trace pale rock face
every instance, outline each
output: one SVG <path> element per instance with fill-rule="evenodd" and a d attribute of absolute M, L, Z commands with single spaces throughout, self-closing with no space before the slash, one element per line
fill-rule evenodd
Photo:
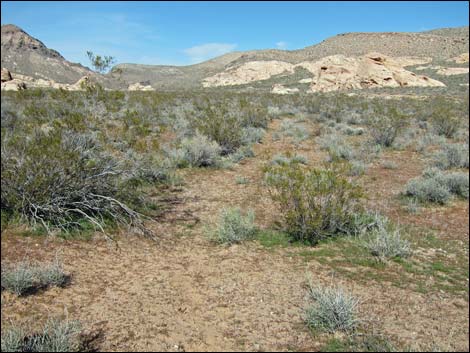
<path fill-rule="evenodd" d="M 255 81 L 265 80 L 274 75 L 285 73 L 292 74 L 297 66 L 312 72 L 313 77 L 309 79 L 303 79 L 301 83 L 311 82 L 310 92 L 325 92 L 341 90 L 381 87 L 421 86 L 444 87 L 443 83 L 424 76 L 420 76 L 404 69 L 405 66 L 424 64 L 431 62 L 431 58 L 403 57 L 392 58 L 378 53 L 370 53 L 363 56 L 355 57 L 347 57 L 343 55 L 335 55 L 326 57 L 316 61 L 306 61 L 295 65 L 280 61 L 258 61 L 248 62 L 234 68 L 227 69 L 223 72 L 207 78 L 203 80 L 203 87 L 210 87 L 245 84 Z M 277 87 L 273 91 L 285 92 L 283 88 Z"/>
<path fill-rule="evenodd" d="M 210 87 L 247 84 L 256 81 L 265 80 L 275 75 L 281 74 L 287 71 L 289 73 L 294 73 L 294 65 L 286 62 L 280 61 L 273 60 L 269 61 L 254 61 L 245 63 L 238 67 L 234 68 L 230 68 L 213 76 L 204 79 L 202 83 L 204 87 Z"/>
<path fill-rule="evenodd" d="M 425 86 L 445 87 L 443 83 L 424 76 L 419 76 L 411 72 L 404 69 L 403 66 L 414 65 L 429 62 L 429 58 L 414 58 L 410 57 L 398 58 L 391 58 L 378 53 L 370 53 L 360 57 L 346 57 L 342 55 L 337 55 L 324 58 L 315 62 L 305 62 L 297 65 L 310 71 L 314 75 L 310 91 L 313 92 L 326 92 L 339 90 L 358 89 L 380 87 Z"/>
<path fill-rule="evenodd" d="M 63 89 L 71 91 L 76 91 L 83 90 L 87 85 L 91 85 L 92 83 L 89 77 L 85 76 L 78 80 L 76 83 L 72 84 L 57 83 L 53 80 L 41 79 L 36 79 L 32 77 L 20 74 L 14 73 L 12 75 L 13 79 L 6 82 L 2 82 L 1 89 L 4 90 L 19 90 L 29 88 L 46 88 Z"/>
<path fill-rule="evenodd" d="M 456 75 L 465 74 L 469 73 L 469 68 L 440 68 L 436 73 L 440 75 L 450 76 L 452 75 Z"/>
<path fill-rule="evenodd" d="M 298 88 L 287 88 L 280 84 L 274 84 L 272 89 L 271 93 L 278 94 L 287 94 L 300 92 Z"/>
<path fill-rule="evenodd" d="M 306 79 L 302 79 L 298 81 L 298 82 L 302 84 L 305 83 L 311 83 L 313 79 L 311 78 L 304 78 Z"/>
<path fill-rule="evenodd" d="M 10 91 L 17 91 L 26 89 L 26 84 L 22 81 L 16 79 L 12 79 L 12 80 L 6 82 L 2 82 L 1 85 L 1 90 Z"/>
<path fill-rule="evenodd" d="M 469 53 L 463 53 L 455 57 L 447 60 L 450 62 L 452 62 L 452 61 L 458 64 L 466 63 L 469 62 Z"/>
<path fill-rule="evenodd" d="M 135 83 L 128 86 L 128 88 L 129 91 L 155 91 L 155 90 L 152 86 L 148 85 L 143 85 L 140 83 Z"/>
<path fill-rule="evenodd" d="M 437 65 L 427 65 L 425 66 L 419 66 L 414 69 L 414 70 L 419 71 L 425 70 L 428 69 L 434 70 L 438 70 L 444 67 Z"/>

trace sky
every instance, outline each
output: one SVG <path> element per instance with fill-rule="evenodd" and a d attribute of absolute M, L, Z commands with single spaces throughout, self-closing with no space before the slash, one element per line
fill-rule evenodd
<path fill-rule="evenodd" d="M 162 65 L 191 65 L 233 51 L 275 48 L 293 50 L 316 44 L 334 35 L 347 32 L 416 32 L 448 27 L 469 26 L 469 6 L 467 1 L 444 1 L 416 2 L 408 1 L 386 2 L 296 2 L 292 1 L 280 2 L 235 2 L 135 2 L 65 1 L 61 2 L 33 1 L 1 1 L 1 24 L 15 24 L 50 48 L 59 51 L 67 60 L 89 66 L 86 51 L 90 50 L 97 54 L 114 56 L 117 63 L 132 63 Z"/>

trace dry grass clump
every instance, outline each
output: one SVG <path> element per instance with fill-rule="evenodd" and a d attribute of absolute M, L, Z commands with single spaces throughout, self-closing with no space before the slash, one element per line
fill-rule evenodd
<path fill-rule="evenodd" d="M 219 221 L 215 229 L 211 230 L 207 230 L 207 234 L 210 239 L 220 244 L 227 244 L 229 245 L 242 242 L 243 241 L 253 239 L 258 229 L 254 223 L 254 213 L 252 210 L 248 210 L 245 215 L 241 211 L 239 208 L 225 208 L 220 212 Z"/>
<path fill-rule="evenodd" d="M 1 279 L 1 286 L 2 290 L 7 290 L 12 292 L 19 296 L 36 292 L 37 290 L 46 288 L 52 286 L 63 287 L 68 283 L 70 276 L 65 273 L 60 262 L 57 259 L 53 262 L 48 264 L 32 263 L 29 261 L 25 261 L 14 264 L 2 264 Z"/>
<path fill-rule="evenodd" d="M 322 331 L 333 333 L 337 331 L 350 332 L 354 331 L 360 322 L 358 318 L 358 310 L 359 300 L 342 288 L 338 286 L 326 287 L 309 283 L 308 288 L 308 295 L 311 302 L 305 313 L 305 320 L 307 325 L 311 328 Z"/>

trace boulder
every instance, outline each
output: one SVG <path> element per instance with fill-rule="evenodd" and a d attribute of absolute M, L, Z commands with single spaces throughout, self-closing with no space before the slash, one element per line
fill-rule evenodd
<path fill-rule="evenodd" d="M 2 68 L 1 71 L 1 82 L 5 82 L 10 81 L 13 79 L 11 74 L 9 70 L 5 68 Z"/>

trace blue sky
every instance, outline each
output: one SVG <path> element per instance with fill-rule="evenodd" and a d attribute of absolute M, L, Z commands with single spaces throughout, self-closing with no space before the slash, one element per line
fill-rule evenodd
<path fill-rule="evenodd" d="M 414 32 L 446 27 L 468 26 L 468 1 L 454 2 L 446 1 L 436 2 L 271 2 L 83 2 L 1 1 L 1 24 L 16 24 L 49 47 L 59 51 L 66 59 L 88 65 L 87 49 L 99 54 L 115 56 L 118 63 L 186 65 L 199 62 L 232 51 L 275 48 L 292 50 L 315 44 L 331 36 L 344 32 L 409 31 Z"/>

